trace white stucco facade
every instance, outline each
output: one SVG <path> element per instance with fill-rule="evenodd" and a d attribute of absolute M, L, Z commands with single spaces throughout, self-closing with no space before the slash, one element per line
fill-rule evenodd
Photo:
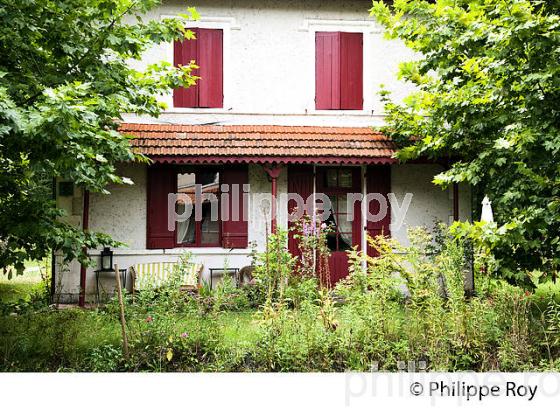
<path fill-rule="evenodd" d="M 399 62 L 413 59 L 413 53 L 400 42 L 385 39 L 381 27 L 369 16 L 370 0 L 325 1 L 317 0 L 298 1 L 264 0 L 198 0 L 188 4 L 195 6 L 201 16 L 200 21 L 185 23 L 187 27 L 217 28 L 224 30 L 224 107 L 219 109 L 202 109 L 174 108 L 171 94 L 161 98 L 168 106 L 167 112 L 158 119 L 126 116 L 124 120 L 157 123 L 218 124 L 227 125 L 250 124 L 353 126 L 370 126 L 383 124 L 383 106 L 378 93 L 382 84 L 398 99 L 404 97 L 412 87 L 396 79 Z M 331 31 L 362 32 L 364 37 L 364 105 L 362 111 L 315 111 L 315 31 Z M 141 61 L 130 62 L 135 68 L 142 69 L 147 65 L 161 61 L 173 62 L 173 44 L 164 44 L 149 50 Z M 162 7 L 145 17 L 153 19 L 173 17 L 185 11 L 185 2 L 167 1 Z"/>
<path fill-rule="evenodd" d="M 340 1 L 310 0 L 306 1 L 254 0 L 198 0 L 188 4 L 196 7 L 202 17 L 200 22 L 192 23 L 191 27 L 220 28 L 224 30 L 224 107 L 219 109 L 200 109 L 174 108 L 171 95 L 161 97 L 168 105 L 167 111 L 157 119 L 124 115 L 125 122 L 188 124 L 243 125 L 313 125 L 343 127 L 353 126 L 364 127 L 383 125 L 382 103 L 378 94 L 382 83 L 397 99 L 407 95 L 411 87 L 396 80 L 397 67 L 401 61 L 409 60 L 415 56 L 401 43 L 384 39 L 381 29 L 368 15 L 369 1 Z M 110 195 L 91 194 L 89 211 L 89 230 L 108 234 L 127 245 L 115 250 L 114 262 L 121 268 L 128 268 L 135 263 L 174 261 L 185 251 L 190 251 L 196 261 L 204 265 L 203 279 L 208 279 L 208 269 L 228 266 L 238 268 L 251 264 L 251 246 L 245 249 L 202 248 L 146 249 L 147 229 L 147 165 L 130 164 L 121 166 L 121 174 L 135 181 L 133 186 L 109 186 Z M 361 111 L 316 111 L 314 101 L 315 31 L 338 31 L 361 32 L 364 36 L 364 105 Z M 392 232 L 393 237 L 407 244 L 406 229 L 413 226 L 433 227 L 437 221 L 449 222 L 453 214 L 453 197 L 450 190 L 442 190 L 431 183 L 433 177 L 444 169 L 434 164 L 407 164 L 391 166 L 391 190 L 400 204 L 407 192 L 413 195 L 402 226 Z M 248 242 L 263 251 L 267 232 L 270 228 L 270 207 L 257 200 L 259 195 L 271 193 L 271 185 L 261 165 L 251 164 L 249 168 L 250 191 Z M 80 265 L 75 261 L 61 269 L 57 258 L 57 289 L 63 300 L 74 302 L 79 297 Z M 58 197 L 58 205 L 67 211 L 66 220 L 79 226 L 83 207 L 82 192 L 76 188 L 73 197 Z M 162 60 L 172 62 L 172 44 L 166 44 L 150 50 L 142 61 L 130 63 L 139 69 Z M 184 13 L 185 4 L 181 1 L 169 1 L 145 18 L 159 19 Z M 94 270 L 99 262 L 99 250 L 90 250 L 95 265 L 86 270 L 86 300 L 94 300 L 96 289 Z M 469 187 L 459 187 L 459 214 L 461 219 L 470 218 L 471 200 Z M 278 202 L 278 226 L 287 228 L 287 205 Z M 287 194 L 287 171 L 284 167 L 278 179 L 278 195 Z M 101 279 L 101 292 L 113 293 L 113 278 Z"/>

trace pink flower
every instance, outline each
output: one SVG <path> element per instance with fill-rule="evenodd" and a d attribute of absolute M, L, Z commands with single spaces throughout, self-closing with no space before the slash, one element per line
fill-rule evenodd
<path fill-rule="evenodd" d="M 186 332 L 182 332 L 184 333 L 181 333 L 180 337 L 182 338 L 186 338 L 188 337 L 188 333 Z"/>
<path fill-rule="evenodd" d="M 322 223 L 321 226 L 322 229 L 326 229 L 327 228 L 327 224 L 326 223 Z"/>
<path fill-rule="evenodd" d="M 145 320 L 145 322 L 149 323 L 153 321 L 153 320 L 152 316 L 148 316 Z"/>

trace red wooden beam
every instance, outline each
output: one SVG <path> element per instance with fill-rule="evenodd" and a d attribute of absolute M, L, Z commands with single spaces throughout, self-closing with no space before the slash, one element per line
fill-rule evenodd
<path fill-rule="evenodd" d="M 276 208 L 277 186 L 277 178 L 273 177 L 272 176 L 271 185 L 271 192 L 272 196 L 271 203 L 271 232 L 276 235 L 277 229 L 277 212 Z"/>
<path fill-rule="evenodd" d="M 277 231 L 277 208 L 276 204 L 277 192 L 277 179 L 279 176 L 282 168 L 277 166 L 263 166 L 263 168 L 270 178 L 271 184 L 271 233 L 275 234 Z"/>
<path fill-rule="evenodd" d="M 84 189 L 83 200 L 82 225 L 82 228 L 85 233 L 89 228 L 89 191 Z M 80 308 L 85 306 L 85 297 L 86 275 L 86 266 L 82 263 L 80 267 L 80 279 L 79 303 Z M 84 248 L 84 251 L 87 251 L 87 248 Z"/>

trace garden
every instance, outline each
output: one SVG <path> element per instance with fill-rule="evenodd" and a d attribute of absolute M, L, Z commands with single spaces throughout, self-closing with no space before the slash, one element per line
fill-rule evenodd
<path fill-rule="evenodd" d="M 29 286 L 30 293 L 19 300 L 4 292 L 0 322 L 0 371 L 87 371 L 104 372 L 127 371 L 173 372 L 278 372 L 399 371 L 403 362 L 422 363 L 428 371 L 543 371 L 560 370 L 560 286 L 552 282 L 538 283 L 539 273 L 531 273 L 534 280 L 532 287 L 522 287 L 499 278 L 492 257 L 463 235 L 452 234 L 447 227 L 439 227 L 434 234 L 420 228 L 409 230 L 410 245 L 404 247 L 391 239 L 380 237 L 367 239 L 380 255 L 374 258 L 366 257 L 355 250 L 350 252 L 351 275 L 334 285 L 327 283 L 328 257 L 324 232 L 318 226 L 315 234 L 300 238 L 300 256 L 295 258 L 287 251 L 287 233 L 281 231 L 269 237 L 266 251 L 254 255 L 254 279 L 250 285 L 238 287 L 226 279 L 211 291 L 204 283 L 196 292 L 182 292 L 173 278 L 162 287 L 124 296 L 127 346 L 124 350 L 120 317 L 120 307 L 116 297 L 96 309 L 58 308 L 49 304 L 44 282 Z M 475 293 L 465 296 L 464 279 L 472 268 L 475 274 Z"/>

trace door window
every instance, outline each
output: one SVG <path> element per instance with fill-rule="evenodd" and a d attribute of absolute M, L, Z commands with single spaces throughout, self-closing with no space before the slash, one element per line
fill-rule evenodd
<path fill-rule="evenodd" d="M 346 194 L 342 195 L 328 195 L 331 202 L 331 213 L 326 223 L 330 230 L 330 231 L 327 235 L 327 245 L 331 251 L 346 251 L 352 249 L 353 227 L 353 222 L 349 220 L 350 216 L 347 207 L 347 199 Z"/>

